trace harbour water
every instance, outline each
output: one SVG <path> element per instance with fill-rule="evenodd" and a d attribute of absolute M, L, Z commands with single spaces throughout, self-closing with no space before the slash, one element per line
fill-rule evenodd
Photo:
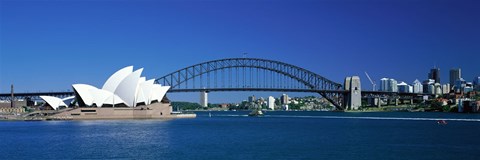
<path fill-rule="evenodd" d="M 30 122 L 24 121 L 12 122 L 0 121 L 0 159 L 480 159 L 480 114 L 428 113 L 408 113 L 404 112 L 370 113 L 312 112 L 266 112 L 264 117 L 247 117 L 248 111 L 226 112 L 197 112 L 197 119 L 151 120 L 102 120 L 80 121 L 40 121 Z M 440 125 L 436 123 L 441 119 L 446 120 L 447 125 Z"/>

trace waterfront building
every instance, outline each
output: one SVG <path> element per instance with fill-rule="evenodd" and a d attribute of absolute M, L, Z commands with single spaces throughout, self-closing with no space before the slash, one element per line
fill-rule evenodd
<path fill-rule="evenodd" d="M 409 91 L 409 87 L 407 83 L 403 82 L 402 82 L 398 84 L 397 83 L 398 92 L 401 93 L 408 93 Z"/>
<path fill-rule="evenodd" d="M 413 82 L 413 93 L 423 93 L 423 86 L 421 82 L 417 79 Z"/>
<path fill-rule="evenodd" d="M 455 92 L 458 93 L 464 92 L 465 87 L 467 86 L 467 82 L 462 78 L 461 78 L 457 80 L 456 80 L 454 88 Z"/>
<path fill-rule="evenodd" d="M 265 103 L 265 99 L 262 97 L 260 97 L 258 101 L 260 105 L 263 105 Z"/>
<path fill-rule="evenodd" d="M 473 81 L 473 86 L 475 89 L 480 91 L 480 76 L 476 77 L 475 77 Z"/>
<path fill-rule="evenodd" d="M 441 84 L 439 83 L 435 83 L 434 86 L 434 94 L 437 95 L 442 95 L 443 94 Z"/>
<path fill-rule="evenodd" d="M 172 107 L 167 97 L 165 96 L 170 86 L 163 86 L 159 84 L 154 84 L 155 79 L 146 80 L 146 78 L 141 76 L 143 68 L 133 71 L 133 66 L 128 66 L 116 72 L 110 76 L 101 89 L 87 84 L 73 84 L 74 96 L 64 99 L 48 96 L 40 96 L 46 103 L 42 108 L 58 110 L 57 112 L 47 116 L 47 119 L 59 120 L 63 120 L 67 119 L 72 120 L 103 119 L 139 119 L 162 118 L 195 118 L 196 114 L 172 114 Z M 68 109 L 61 109 L 65 107 L 73 107 Z"/>
<path fill-rule="evenodd" d="M 287 94 L 282 94 L 281 98 L 280 96 L 280 101 L 282 106 L 284 110 L 288 110 L 289 98 Z"/>
<path fill-rule="evenodd" d="M 427 85 L 428 89 L 427 87 L 427 92 L 425 93 L 431 94 L 435 94 L 435 85 L 433 84 Z"/>
<path fill-rule="evenodd" d="M 256 100 L 255 96 L 253 95 L 254 96 L 249 96 L 248 98 L 248 102 L 255 102 Z"/>
<path fill-rule="evenodd" d="M 271 110 L 275 110 L 275 98 L 273 96 L 269 96 L 268 99 L 268 108 Z"/>
<path fill-rule="evenodd" d="M 398 92 L 398 90 L 397 81 L 395 79 L 387 78 L 382 78 L 381 80 L 381 84 L 380 91 L 391 92 Z"/>
<path fill-rule="evenodd" d="M 450 71 L 450 86 L 454 86 L 456 81 L 457 80 L 461 78 L 461 69 L 459 68 L 452 68 Z"/>
<path fill-rule="evenodd" d="M 469 86 L 468 86 L 466 87 L 465 87 L 463 91 L 465 92 L 463 93 L 468 93 L 473 91 L 473 88 Z"/>
<path fill-rule="evenodd" d="M 413 92 L 414 90 L 412 85 L 408 85 L 409 91 L 408 89 L 408 93 L 415 93 Z"/>
<path fill-rule="evenodd" d="M 430 79 L 423 81 L 423 85 L 422 83 L 423 89 L 423 93 L 425 93 L 434 94 L 435 92 L 433 88 L 434 88 L 435 80 L 431 79 Z"/>
<path fill-rule="evenodd" d="M 141 76 L 143 68 L 133 71 L 133 66 L 128 66 L 116 72 L 108 78 L 101 89 L 85 84 L 73 84 L 72 86 L 75 96 L 64 99 L 48 96 L 39 96 L 53 109 L 57 109 L 63 107 L 67 107 L 71 104 L 64 102 L 75 100 L 78 106 L 83 107 L 135 107 L 139 105 L 147 105 L 161 101 L 170 87 L 168 86 L 162 86 L 159 84 L 154 84 L 154 79 L 146 80 L 146 78 Z"/>
<path fill-rule="evenodd" d="M 289 102 L 289 98 L 287 94 L 282 94 L 281 98 L 280 96 L 281 102 L 282 106 L 284 104 L 288 104 Z"/>
<path fill-rule="evenodd" d="M 434 83 L 440 83 L 440 69 L 435 67 L 436 68 L 431 69 L 429 75 L 428 73 L 428 78 L 431 79 L 435 80 L 434 81 Z"/>
<path fill-rule="evenodd" d="M 381 81 L 380 90 L 381 91 L 388 91 L 388 88 L 389 78 L 383 78 L 379 81 Z"/>
<path fill-rule="evenodd" d="M 389 81 L 389 85 L 388 88 L 389 86 L 389 91 L 392 92 L 398 92 L 398 90 L 397 81 L 394 79 L 390 79 Z"/>
<path fill-rule="evenodd" d="M 474 87 L 473 89 L 473 83 L 471 82 L 466 82 L 466 85 L 464 89 L 464 93 L 467 93 L 473 91 Z"/>
<path fill-rule="evenodd" d="M 448 82 L 447 84 L 443 84 L 442 86 L 442 90 L 443 94 L 448 94 L 450 91 L 451 90 L 450 85 Z"/>

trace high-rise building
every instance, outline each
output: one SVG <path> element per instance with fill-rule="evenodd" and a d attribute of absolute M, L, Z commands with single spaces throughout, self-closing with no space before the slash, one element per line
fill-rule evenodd
<path fill-rule="evenodd" d="M 388 85 L 389 79 L 387 78 L 383 78 L 379 81 L 381 81 L 380 90 L 381 91 L 388 91 Z"/>
<path fill-rule="evenodd" d="M 440 69 L 438 68 L 433 68 L 432 70 L 431 68 L 429 75 L 428 73 L 428 78 L 431 79 L 433 79 L 435 83 L 440 83 Z"/>
<path fill-rule="evenodd" d="M 413 93 L 423 93 L 423 86 L 421 82 L 417 79 L 413 82 Z"/>
<path fill-rule="evenodd" d="M 389 86 L 388 87 L 390 92 L 398 92 L 398 90 L 397 81 L 394 79 L 390 79 L 389 82 Z"/>
<path fill-rule="evenodd" d="M 456 81 L 457 80 L 461 78 L 461 69 L 459 68 L 454 68 L 450 70 L 450 86 L 454 86 Z"/>
<path fill-rule="evenodd" d="M 282 105 L 282 107 L 285 109 L 283 110 L 288 110 L 289 99 L 287 94 L 282 94 L 281 98 L 280 96 L 280 101 Z"/>
<path fill-rule="evenodd" d="M 268 99 L 268 108 L 272 110 L 276 109 L 275 108 L 275 98 L 271 96 L 269 96 Z"/>
<path fill-rule="evenodd" d="M 394 79 L 386 78 L 382 78 L 381 81 L 380 91 L 389 92 L 398 92 L 398 90 L 397 81 Z"/>

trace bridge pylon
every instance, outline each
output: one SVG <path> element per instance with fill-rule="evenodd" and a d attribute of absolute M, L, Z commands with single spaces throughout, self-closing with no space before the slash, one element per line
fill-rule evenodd
<path fill-rule="evenodd" d="M 344 83 L 345 88 L 344 89 L 348 91 L 347 96 L 345 96 L 345 108 L 348 110 L 358 110 L 361 106 L 361 85 L 359 76 L 354 76 L 350 77 L 346 77 L 345 80 L 345 85 Z"/>

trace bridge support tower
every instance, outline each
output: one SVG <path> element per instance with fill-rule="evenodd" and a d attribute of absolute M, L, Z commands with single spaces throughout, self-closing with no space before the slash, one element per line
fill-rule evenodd
<path fill-rule="evenodd" d="M 360 79 L 358 76 L 354 76 L 352 77 L 346 77 L 345 82 L 345 90 L 347 90 L 349 91 L 347 96 L 346 97 L 346 109 L 349 110 L 358 110 L 361 105 L 361 86 Z"/>

